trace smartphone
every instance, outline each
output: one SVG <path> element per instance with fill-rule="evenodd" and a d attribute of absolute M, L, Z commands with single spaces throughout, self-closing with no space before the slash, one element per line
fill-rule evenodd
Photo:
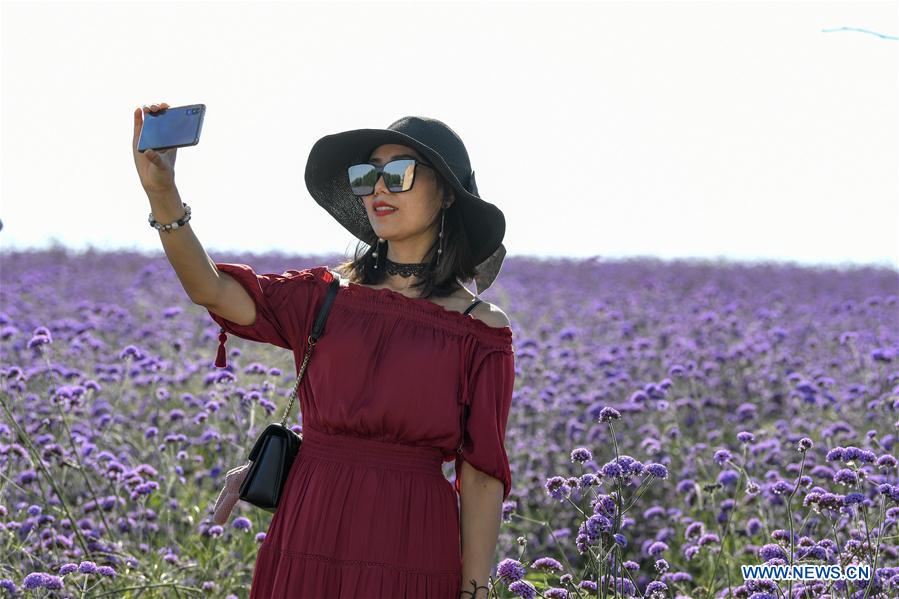
<path fill-rule="evenodd" d="M 145 113 L 138 143 L 138 151 L 143 152 L 148 149 L 159 150 L 196 145 L 199 141 L 205 112 L 205 104 L 195 104 L 191 105 L 165 108 L 154 113 L 150 112 Z"/>

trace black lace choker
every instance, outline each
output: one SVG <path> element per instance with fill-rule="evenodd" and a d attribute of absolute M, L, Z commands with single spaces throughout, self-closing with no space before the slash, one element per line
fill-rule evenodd
<path fill-rule="evenodd" d="M 429 266 L 429 263 L 397 263 L 385 257 L 385 266 L 388 274 L 401 276 L 407 278 L 411 276 L 421 277 Z"/>

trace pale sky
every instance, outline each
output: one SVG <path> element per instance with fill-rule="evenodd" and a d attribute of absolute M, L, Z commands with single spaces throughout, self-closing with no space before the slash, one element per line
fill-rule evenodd
<path fill-rule="evenodd" d="M 472 160 L 481 196 L 505 211 L 508 256 L 711 258 L 788 261 L 806 264 L 875 263 L 899 268 L 899 51 L 898 2 L 627 2 L 554 3 L 218 2 L 86 3 L 2 2 L 0 146 L 0 250 L 43 248 L 56 241 L 72 248 L 163 250 L 157 232 L 146 222 L 150 207 L 134 168 L 131 150 L 133 109 L 145 103 L 206 104 L 207 111 L 199 145 L 177 150 L 176 184 L 192 211 L 191 227 L 214 260 L 218 251 L 352 252 L 357 241 L 310 198 L 302 176 L 311 146 L 322 136 L 354 128 L 384 128 L 403 115 L 423 115 L 443 120 L 461 136 Z"/>

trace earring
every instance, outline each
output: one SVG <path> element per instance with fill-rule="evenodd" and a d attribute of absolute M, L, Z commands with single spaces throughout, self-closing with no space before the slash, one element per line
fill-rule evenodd
<path fill-rule="evenodd" d="M 439 246 L 437 252 L 437 260 L 435 263 L 435 267 L 439 264 L 439 260 L 443 250 L 442 248 L 443 244 L 444 230 L 445 215 L 446 211 L 445 205 L 442 209 L 441 224 L 440 230 L 438 236 L 439 242 Z"/>
<path fill-rule="evenodd" d="M 378 267 L 378 251 L 380 247 L 380 244 L 386 240 L 384 239 L 379 237 L 377 245 L 375 250 L 372 254 L 372 256 L 374 263 L 374 268 L 377 269 Z"/>

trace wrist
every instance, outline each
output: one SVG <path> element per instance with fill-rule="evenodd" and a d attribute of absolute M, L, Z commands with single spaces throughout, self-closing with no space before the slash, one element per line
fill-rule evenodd
<path fill-rule="evenodd" d="M 476 580 L 472 578 L 465 583 L 460 591 L 460 599 L 483 599 L 489 596 L 489 588 L 485 585 L 478 585 Z"/>
<path fill-rule="evenodd" d="M 168 223 L 180 219 L 185 213 L 185 206 L 176 187 L 168 189 L 146 192 L 150 203 L 151 213 L 157 222 Z"/>
<path fill-rule="evenodd" d="M 164 213 L 165 212 L 179 213 L 183 212 L 182 205 L 182 201 L 178 189 L 174 185 L 167 188 L 151 190 L 144 190 L 150 202 L 151 208 L 154 212 Z"/>
<path fill-rule="evenodd" d="M 190 206 L 185 203 L 182 203 L 183 209 L 183 214 L 175 220 L 169 223 L 160 222 L 151 211 L 148 218 L 150 226 L 158 230 L 169 233 L 173 230 L 184 227 L 191 220 L 191 211 Z"/>

